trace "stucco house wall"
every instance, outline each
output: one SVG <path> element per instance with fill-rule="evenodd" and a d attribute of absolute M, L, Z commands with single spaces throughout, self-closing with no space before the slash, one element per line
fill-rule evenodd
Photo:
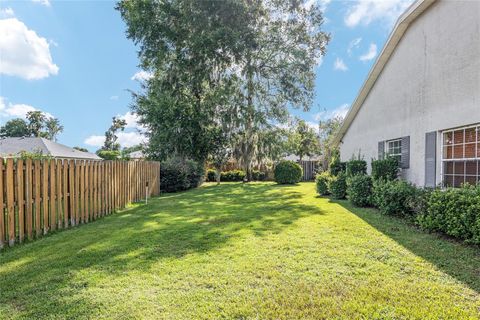
<path fill-rule="evenodd" d="M 378 141 L 394 139 L 410 135 L 410 167 L 401 171 L 404 178 L 420 186 L 425 185 L 425 136 L 427 132 L 444 130 L 476 123 L 480 123 L 480 1 L 445 1 L 439 0 L 434 3 L 410 24 L 367 96 L 339 144 L 342 161 L 346 161 L 360 152 L 369 163 L 372 158 L 378 158 Z M 441 182 L 441 134 L 437 134 L 436 183 Z"/>

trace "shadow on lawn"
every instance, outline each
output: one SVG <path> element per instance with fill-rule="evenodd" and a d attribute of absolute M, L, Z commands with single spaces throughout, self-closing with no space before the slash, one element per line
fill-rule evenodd
<path fill-rule="evenodd" d="M 228 241 L 244 232 L 252 232 L 257 236 L 280 232 L 300 218 L 312 214 L 322 214 L 322 210 L 316 206 L 301 204 L 302 193 L 292 190 L 283 190 L 283 187 L 271 184 L 227 184 L 220 187 L 212 185 L 185 192 L 165 195 L 151 200 L 148 205 L 134 208 L 68 231 L 60 232 L 31 243 L 0 253 L 0 305 L 8 305 L 11 310 L 17 310 L 25 318 L 48 317 L 54 316 L 61 318 L 89 318 L 95 309 L 101 308 L 101 302 L 88 300 L 85 292 L 103 274 L 123 276 L 131 270 L 148 272 L 153 263 L 162 259 L 178 258 L 190 253 L 205 252 L 229 245 Z M 89 271 L 95 271 L 97 279 L 92 281 Z"/>
<path fill-rule="evenodd" d="M 440 270 L 455 278 L 465 284 L 478 293 L 480 293 L 480 248 L 477 246 L 470 246 L 455 240 L 449 239 L 440 235 L 426 233 L 409 224 L 404 220 L 396 217 L 386 216 L 379 213 L 376 209 L 362 208 L 355 207 L 347 201 L 331 201 L 339 204 L 360 218 L 416 255 L 426 260 L 434 265 Z"/>

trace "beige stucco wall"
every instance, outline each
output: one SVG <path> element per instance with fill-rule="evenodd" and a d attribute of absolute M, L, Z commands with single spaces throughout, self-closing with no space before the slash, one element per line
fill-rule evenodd
<path fill-rule="evenodd" d="M 346 161 L 360 151 L 368 162 L 378 155 L 378 141 L 410 136 L 410 168 L 403 170 L 402 176 L 417 185 L 424 185 L 425 165 L 425 133 L 476 123 L 480 123 L 480 1 L 439 1 L 435 3 L 414 21 L 407 30 L 364 102 L 356 117 L 343 138 L 340 147 L 342 160 Z M 440 134 L 438 134 L 437 149 L 437 184 L 440 180 Z"/>

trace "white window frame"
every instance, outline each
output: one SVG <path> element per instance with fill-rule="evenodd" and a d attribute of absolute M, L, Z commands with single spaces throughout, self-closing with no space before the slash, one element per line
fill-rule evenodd
<path fill-rule="evenodd" d="M 441 183 L 442 187 L 446 187 L 445 182 L 445 177 L 444 170 L 446 162 L 452 162 L 454 163 L 453 167 L 455 168 L 455 162 L 463 162 L 463 178 L 465 182 L 467 176 L 476 176 L 478 181 L 480 174 L 480 164 L 477 163 L 476 175 L 466 175 L 466 161 L 480 161 L 480 156 L 478 156 L 479 149 L 478 147 L 480 143 L 478 139 L 480 135 L 480 124 L 471 125 L 440 131 L 441 139 L 441 155 L 440 153 L 441 161 L 440 173 L 441 177 Z M 444 159 L 444 146 L 452 146 L 452 158 L 454 153 L 454 147 L 459 145 L 463 145 L 463 155 L 465 156 L 465 145 L 469 143 L 465 143 L 465 130 L 469 129 L 474 127 L 476 133 L 474 145 L 475 145 L 474 157 L 466 158 L 460 158 Z M 463 142 L 455 144 L 454 141 L 455 138 L 453 132 L 463 130 Z M 450 145 L 446 145 L 444 140 L 445 138 L 445 134 L 452 132 L 452 137 L 453 141 Z M 451 175 L 455 180 L 455 171 Z"/>
<path fill-rule="evenodd" d="M 397 138 L 399 139 L 394 139 L 385 141 L 385 155 L 389 157 L 398 157 L 399 162 L 400 162 L 402 153 L 402 138 Z M 399 153 L 391 153 L 389 152 L 390 148 L 390 143 L 396 143 L 394 142 L 399 142 L 399 146 L 400 150 Z"/>

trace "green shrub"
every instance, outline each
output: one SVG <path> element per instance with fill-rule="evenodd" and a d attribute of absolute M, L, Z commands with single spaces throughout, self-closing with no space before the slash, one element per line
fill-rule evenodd
<path fill-rule="evenodd" d="M 340 159 L 339 155 L 334 155 L 331 160 L 329 164 L 329 170 L 331 174 L 331 175 L 336 176 L 340 173 L 343 172 L 345 172 L 346 168 L 346 164 L 345 162 L 341 162 Z"/>
<path fill-rule="evenodd" d="M 316 190 L 318 194 L 323 196 L 328 194 L 328 185 L 331 178 L 330 174 L 328 172 L 324 172 L 316 175 L 316 180 L 315 178 L 316 186 Z"/>
<path fill-rule="evenodd" d="M 214 169 L 208 169 L 206 174 L 207 178 L 206 180 L 209 182 L 215 182 L 216 180 L 216 176 L 215 178 L 216 172 Z"/>
<path fill-rule="evenodd" d="M 345 173 L 341 172 L 336 176 L 333 176 L 330 180 L 328 185 L 328 189 L 334 199 L 344 199 L 346 196 L 346 187 L 347 189 L 346 181 L 346 177 Z"/>
<path fill-rule="evenodd" d="M 354 205 L 360 207 L 370 206 L 372 203 L 372 192 L 373 184 L 372 179 L 370 176 L 363 174 L 357 174 L 347 179 L 347 197 L 350 202 Z"/>
<path fill-rule="evenodd" d="M 379 209 L 381 213 L 388 215 L 395 215 L 407 217 L 411 217 L 413 213 L 412 209 L 408 204 L 418 191 L 415 186 L 405 181 L 401 180 L 385 181 L 381 180 L 374 183 L 373 192 L 373 204 Z"/>
<path fill-rule="evenodd" d="M 367 170 L 367 164 L 365 160 L 357 159 L 352 159 L 346 163 L 346 174 L 349 178 L 350 177 L 361 174 L 366 176 Z"/>
<path fill-rule="evenodd" d="M 423 229 L 431 231 L 439 231 L 454 237 L 465 240 L 470 243 L 480 244 L 480 187 L 465 186 L 461 188 L 452 188 L 444 190 L 438 190 L 431 191 L 427 201 L 426 210 L 417 216 L 417 222 Z"/>
<path fill-rule="evenodd" d="M 264 181 L 266 178 L 266 174 L 267 173 L 256 170 L 253 170 L 252 173 L 252 179 L 255 181 Z"/>
<path fill-rule="evenodd" d="M 204 174 L 204 165 L 189 159 L 184 159 L 177 157 L 173 157 L 161 163 L 160 170 L 160 187 L 162 192 L 175 192 L 197 187 L 200 184 Z"/>
<path fill-rule="evenodd" d="M 221 175 L 220 180 L 224 182 L 234 182 L 243 181 L 246 175 L 244 171 L 240 170 L 230 170 L 232 171 L 227 171 L 221 172 Z"/>
<path fill-rule="evenodd" d="M 106 150 L 100 150 L 96 152 L 98 156 L 105 160 L 117 160 L 120 156 L 120 151 Z"/>
<path fill-rule="evenodd" d="M 274 173 L 275 177 L 275 181 L 280 184 L 293 184 L 298 183 L 301 179 L 303 175 L 303 171 L 300 165 L 292 161 L 283 160 L 276 165 Z"/>
<path fill-rule="evenodd" d="M 384 180 L 389 181 L 397 179 L 399 168 L 398 160 L 393 157 L 386 157 L 385 159 L 379 160 L 372 160 L 371 166 L 372 168 L 372 178 L 377 181 L 380 180 Z"/>

